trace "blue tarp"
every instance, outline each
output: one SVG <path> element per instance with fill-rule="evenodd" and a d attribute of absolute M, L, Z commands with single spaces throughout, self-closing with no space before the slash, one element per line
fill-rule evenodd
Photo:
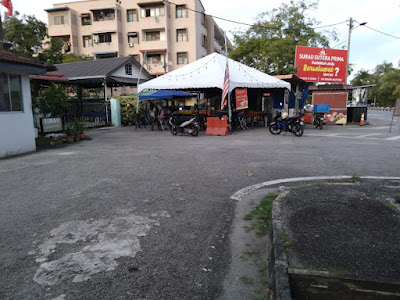
<path fill-rule="evenodd" d="M 154 90 L 156 91 L 151 91 L 142 93 L 139 97 L 139 100 L 160 100 L 164 99 L 167 100 L 177 98 L 188 98 L 197 97 L 197 95 L 184 92 L 177 90 Z"/>

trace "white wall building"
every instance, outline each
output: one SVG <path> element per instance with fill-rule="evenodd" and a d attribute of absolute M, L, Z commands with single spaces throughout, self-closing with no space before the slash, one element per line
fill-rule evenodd
<path fill-rule="evenodd" d="M 34 151 L 36 150 L 34 132 L 29 75 L 31 74 L 46 73 L 45 68 L 39 63 L 31 60 L 0 49 L 0 158 Z"/>

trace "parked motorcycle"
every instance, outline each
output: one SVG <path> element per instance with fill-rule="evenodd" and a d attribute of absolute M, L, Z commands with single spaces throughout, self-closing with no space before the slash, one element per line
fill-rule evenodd
<path fill-rule="evenodd" d="M 183 118 L 176 114 L 172 114 L 169 120 L 169 124 L 171 125 L 171 132 L 173 135 L 177 135 L 179 133 L 187 133 L 193 136 L 198 136 L 200 126 L 195 117 L 193 117 L 188 120 L 183 120 L 181 119 Z"/>
<path fill-rule="evenodd" d="M 316 127 L 317 128 L 319 127 L 321 131 L 323 127 L 323 126 L 325 123 L 325 114 L 323 113 L 317 113 L 314 115 L 314 119 L 313 123 Z"/>
<path fill-rule="evenodd" d="M 300 114 L 290 118 L 282 119 L 280 112 L 278 112 L 273 122 L 270 123 L 269 130 L 272 134 L 280 134 L 282 131 L 289 132 L 293 133 L 294 135 L 299 137 L 303 135 L 304 131 L 304 123 L 302 119 L 302 115 Z"/>

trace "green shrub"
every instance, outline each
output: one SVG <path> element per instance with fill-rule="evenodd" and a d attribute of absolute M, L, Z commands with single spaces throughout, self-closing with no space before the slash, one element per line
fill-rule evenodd
<path fill-rule="evenodd" d="M 133 95 L 129 96 L 124 96 L 116 97 L 120 100 L 121 110 L 121 121 L 122 125 L 128 126 L 129 125 L 134 125 L 136 122 L 136 108 L 137 96 Z M 144 115 L 144 114 L 141 103 L 139 106 L 139 116 L 141 119 Z"/>

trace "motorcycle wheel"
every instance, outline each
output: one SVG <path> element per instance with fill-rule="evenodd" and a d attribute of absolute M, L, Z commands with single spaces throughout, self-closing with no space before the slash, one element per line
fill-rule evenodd
<path fill-rule="evenodd" d="M 191 128 L 192 132 L 190 134 L 193 136 L 198 136 L 199 132 L 198 128 L 195 126 L 191 126 Z"/>
<path fill-rule="evenodd" d="M 276 135 L 281 133 L 281 129 L 279 128 L 278 124 L 274 124 L 269 127 L 269 131 L 273 134 Z"/>
<path fill-rule="evenodd" d="M 319 126 L 320 126 L 320 130 L 322 130 L 324 122 L 322 121 L 320 121 Z"/>
<path fill-rule="evenodd" d="M 172 134 L 174 135 L 178 135 L 176 134 L 178 133 L 175 126 L 171 126 L 171 130 L 170 128 Z"/>
<path fill-rule="evenodd" d="M 296 125 L 294 128 L 293 134 L 294 132 L 295 136 L 298 136 L 299 137 L 303 135 L 304 131 L 303 127 L 300 125 Z"/>

